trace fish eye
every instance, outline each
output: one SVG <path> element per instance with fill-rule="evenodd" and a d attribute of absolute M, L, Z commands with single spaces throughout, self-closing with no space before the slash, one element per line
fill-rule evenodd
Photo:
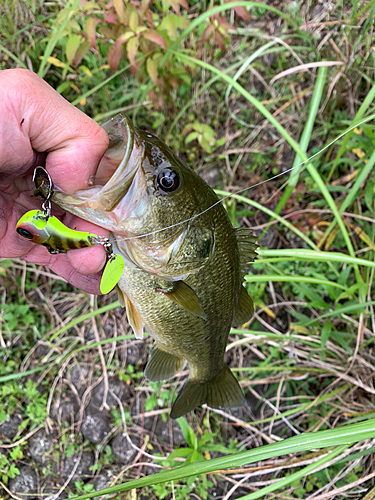
<path fill-rule="evenodd" d="M 180 181 L 178 176 L 177 173 L 172 170 L 168 169 L 165 169 L 158 174 L 157 179 L 157 185 L 162 191 L 167 192 L 172 192 L 176 190 L 179 186 L 180 185 Z"/>
<path fill-rule="evenodd" d="M 17 232 L 23 237 L 28 239 L 31 240 L 33 239 L 34 235 L 25 229 L 21 228 L 17 228 Z"/>

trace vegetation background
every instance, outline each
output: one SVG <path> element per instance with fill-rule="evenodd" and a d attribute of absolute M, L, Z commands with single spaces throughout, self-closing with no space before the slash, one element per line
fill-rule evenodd
<path fill-rule="evenodd" d="M 67 99 L 100 123 L 122 111 L 128 113 L 137 124 L 161 137 L 222 196 L 231 195 L 224 202 L 234 225 L 253 227 L 261 243 L 259 257 L 245 278 L 256 307 L 253 319 L 230 336 L 227 358 L 245 393 L 249 408 L 228 412 L 203 408 L 173 423 L 168 416 L 170 405 L 185 377 L 186 370 L 166 384 L 146 384 L 142 372 L 152 342 L 135 340 L 113 295 L 94 298 L 71 287 L 47 270 L 19 261 L 2 260 L 0 264 L 0 486 L 3 498 L 42 498 L 57 492 L 60 498 L 101 498 L 96 491 L 108 487 L 105 498 L 142 499 L 273 499 L 371 499 L 374 480 L 375 423 L 374 352 L 375 327 L 373 286 L 375 239 L 374 211 L 375 173 L 374 81 L 375 67 L 374 19 L 375 1 L 277 1 L 273 2 L 170 0 L 119 0 L 71 1 L 7 0 L 0 5 L 0 69 L 20 67 L 35 71 Z M 27 477 L 28 489 L 20 490 Z"/>

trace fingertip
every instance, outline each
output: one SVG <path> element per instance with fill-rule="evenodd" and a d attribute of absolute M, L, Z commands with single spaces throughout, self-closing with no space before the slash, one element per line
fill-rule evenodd
<path fill-rule="evenodd" d="M 76 250 L 72 250 L 67 252 L 67 257 L 69 262 L 74 269 L 80 274 L 84 275 L 95 274 L 101 271 L 105 264 L 106 260 L 106 254 L 104 248 L 101 246 L 95 246 Z"/>

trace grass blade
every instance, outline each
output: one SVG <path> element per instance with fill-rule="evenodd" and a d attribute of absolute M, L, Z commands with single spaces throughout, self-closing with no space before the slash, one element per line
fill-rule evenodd
<path fill-rule="evenodd" d="M 356 179 L 348 194 L 341 205 L 339 211 L 341 215 L 346 210 L 355 200 L 358 192 L 367 177 L 371 172 L 374 167 L 375 163 L 375 150 L 369 160 L 363 167 Z M 324 243 L 335 226 L 337 222 L 334 220 L 327 229 L 324 234 L 320 242 L 320 246 Z"/>
<path fill-rule="evenodd" d="M 347 264 L 355 266 L 359 266 L 362 265 L 368 267 L 375 267 L 375 262 L 364 259 L 362 259 L 337 252 L 332 252 L 316 251 L 305 249 L 260 249 L 258 253 L 260 257 L 266 257 L 268 260 L 257 260 L 257 263 L 268 262 L 275 262 L 283 260 L 293 260 L 331 262 L 338 262 L 342 264 Z"/>
<path fill-rule="evenodd" d="M 248 495 L 242 496 L 237 500 L 255 500 L 261 497 L 264 497 L 265 495 L 281 488 L 289 485 L 295 481 L 321 468 L 326 464 L 339 455 L 349 447 L 348 445 L 343 445 L 333 450 L 325 456 L 320 459 L 316 462 L 282 479 L 276 483 L 272 484 L 257 491 Z"/>
<path fill-rule="evenodd" d="M 276 275 L 248 275 L 244 277 L 246 281 L 251 283 L 260 282 L 265 282 L 269 281 L 281 283 L 279 282 L 300 282 L 319 285 L 337 287 L 335 288 L 340 288 L 343 290 L 347 290 L 347 287 L 331 281 L 310 277 L 300 276 L 292 275 L 294 276 Z"/>
<path fill-rule="evenodd" d="M 85 500 L 100 495 L 116 493 L 142 487 L 179 480 L 188 477 L 210 473 L 218 470 L 235 467 L 239 467 L 260 461 L 289 454 L 336 446 L 348 446 L 360 441 L 375 438 L 375 418 L 367 421 L 348 425 L 334 429 L 302 434 L 271 444 L 247 451 L 207 461 L 200 461 L 139 479 L 131 480 L 126 483 L 94 492 L 74 497 L 73 500 Z"/>
<path fill-rule="evenodd" d="M 365 98 L 357 113 L 352 121 L 351 128 L 355 124 L 361 121 L 366 111 L 374 99 L 375 97 L 375 83 Z M 354 131 L 353 127 L 352 130 L 348 131 L 343 138 L 343 140 L 335 158 L 331 171 L 328 177 L 328 181 L 330 179 L 340 160 Z"/>
<path fill-rule="evenodd" d="M 113 303 L 90 312 L 80 316 L 76 318 L 58 330 L 50 337 L 49 342 L 51 342 L 62 333 L 72 327 L 86 320 L 99 315 L 110 310 L 120 307 L 119 301 L 112 302 Z"/>
<path fill-rule="evenodd" d="M 288 221 L 268 208 L 262 205 L 255 201 L 240 195 L 220 190 L 214 190 L 220 196 L 229 197 L 237 200 L 243 203 L 245 203 L 264 212 L 272 218 L 277 220 L 291 231 L 297 235 L 308 245 L 315 250 L 320 251 L 319 247 L 307 236 L 299 230 L 292 224 Z"/>
<path fill-rule="evenodd" d="M 188 63 L 193 63 L 221 76 L 221 78 L 230 84 L 258 110 L 276 129 L 284 138 L 294 150 L 306 162 L 306 167 L 311 177 L 317 185 L 333 214 L 336 219 L 349 252 L 352 257 L 356 256 L 351 242 L 349 234 L 333 199 L 322 178 L 315 168 L 308 160 L 304 152 L 298 144 L 260 101 L 253 96 L 238 83 L 229 76 L 213 66 L 205 62 L 175 51 L 175 56 Z M 362 278 L 356 269 L 357 282 L 362 283 Z"/>
<path fill-rule="evenodd" d="M 67 5 L 64 10 L 66 10 L 66 15 L 63 21 L 56 28 L 54 35 L 49 38 L 49 41 L 45 50 L 40 67 L 39 66 L 38 76 L 44 78 L 47 71 L 46 67 L 48 58 L 50 57 L 56 45 L 60 39 L 72 15 L 77 8 L 79 8 L 80 0 L 74 0 L 71 6 Z"/>
<path fill-rule="evenodd" d="M 27 69 L 27 67 L 23 61 L 16 56 L 10 51 L 5 47 L 2 45 L 0 45 L 0 51 L 4 52 L 9 57 L 15 61 L 19 66 L 25 69 Z"/>
<path fill-rule="evenodd" d="M 300 141 L 300 147 L 303 152 L 306 153 L 310 141 L 313 128 L 320 103 L 322 96 L 327 73 L 327 66 L 319 68 L 316 84 L 310 104 L 310 109 L 306 123 Z M 278 204 L 275 211 L 278 215 L 287 202 L 296 186 L 303 168 L 301 163 L 304 159 L 297 154 L 293 163 L 293 170 L 291 171 L 288 183 Z"/>

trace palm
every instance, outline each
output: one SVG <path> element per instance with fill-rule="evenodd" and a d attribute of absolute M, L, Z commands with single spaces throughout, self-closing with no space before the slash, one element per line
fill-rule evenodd
<path fill-rule="evenodd" d="M 0 256 L 8 258 L 21 258 L 29 262 L 47 266 L 76 286 L 92 293 L 99 293 L 98 285 L 99 277 L 94 275 L 86 276 L 87 273 L 98 271 L 104 261 L 104 252 L 102 248 L 96 247 L 69 252 L 69 260 L 66 254 L 50 255 L 46 248 L 34 244 L 16 233 L 15 228 L 18 221 L 23 214 L 32 209 L 40 209 L 42 199 L 32 197 L 34 186 L 32 180 L 32 167 L 24 174 L 15 178 L 10 174 L 0 176 L 0 218 L 3 222 L 0 226 Z M 100 229 L 69 214 L 64 214 L 61 219 L 67 226 L 99 233 Z M 53 210 L 56 215 L 61 216 L 63 213 L 59 208 Z M 81 259 L 83 251 L 85 258 Z"/>

